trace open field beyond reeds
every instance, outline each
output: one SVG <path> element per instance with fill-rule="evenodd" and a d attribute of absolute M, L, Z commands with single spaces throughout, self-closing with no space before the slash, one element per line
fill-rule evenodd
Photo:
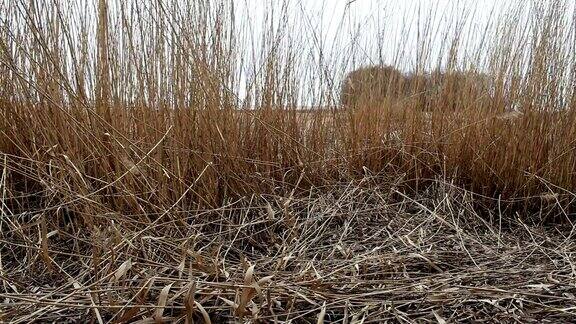
<path fill-rule="evenodd" d="M 247 12 L 239 12 L 233 2 L 200 0 L 143 2 L 100 0 L 84 5 L 82 1 L 0 1 L 0 323 L 48 322 L 139 323 L 246 322 L 339 323 L 416 322 L 576 322 L 576 251 L 574 227 L 576 206 L 576 19 L 569 1 L 556 0 L 513 3 L 471 34 L 461 33 L 475 16 L 464 8 L 448 18 L 455 22 L 444 30 L 434 29 L 434 11 L 419 13 L 415 55 L 380 34 L 370 35 L 359 26 L 337 32 L 351 37 L 351 42 L 338 38 L 328 47 L 314 22 L 290 11 L 291 1 L 268 4 L 271 15 L 256 32 Z M 409 83 L 412 96 L 359 101 L 352 106 L 340 105 L 340 86 L 350 70 L 366 65 L 393 65 L 415 79 L 436 70 L 481 72 L 490 79 L 490 90 L 479 95 L 470 76 L 465 82 L 446 79 L 431 91 Z M 396 49 L 387 57 L 368 55 L 385 46 Z M 431 43 L 445 44 L 433 52 Z"/>

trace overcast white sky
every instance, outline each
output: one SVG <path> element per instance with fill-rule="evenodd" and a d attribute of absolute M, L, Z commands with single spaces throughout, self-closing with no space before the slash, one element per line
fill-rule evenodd
<path fill-rule="evenodd" d="M 387 48 L 383 50 L 385 56 L 397 53 L 399 44 L 405 43 L 403 38 L 407 33 L 413 46 L 416 41 L 418 20 L 422 24 L 424 18 L 431 16 L 439 34 L 455 23 L 456 17 L 468 14 L 469 24 L 463 38 L 475 37 L 489 23 L 490 19 L 494 20 L 498 15 L 506 13 L 506 8 L 516 1 L 502 0 L 316 0 L 291 0 L 288 5 L 293 25 L 301 24 L 301 37 L 309 37 L 311 29 L 318 35 L 326 50 L 335 45 L 338 52 L 346 52 L 347 47 L 360 47 L 352 49 L 360 56 L 373 56 L 376 49 L 370 47 L 375 46 L 375 39 L 384 37 Z M 236 2 L 240 18 L 249 16 L 255 34 L 259 33 L 266 17 L 280 15 L 278 5 L 281 1 L 271 0 L 240 0 Z M 405 49 L 409 54 L 416 49 Z M 439 41 L 432 46 L 442 46 Z M 354 40 L 354 36 L 360 35 L 360 39 Z"/>
<path fill-rule="evenodd" d="M 328 81 L 323 76 L 336 76 L 334 82 L 358 66 L 379 63 L 392 64 L 406 72 L 414 70 L 418 58 L 428 58 L 423 67 L 427 71 L 438 66 L 438 60 L 446 56 L 450 43 L 445 40 L 452 39 L 455 32 L 461 32 L 460 58 L 467 58 L 480 52 L 487 54 L 494 37 L 482 40 L 486 30 L 493 30 L 496 23 L 503 21 L 502 17 L 510 13 L 512 8 L 529 8 L 534 1 L 550 4 L 555 0 L 233 0 L 229 2 L 221 0 L 212 0 L 210 4 L 234 3 L 239 44 L 244 55 L 238 56 L 245 60 L 238 70 L 240 79 L 245 82 L 258 73 L 257 69 L 265 65 L 262 53 L 271 50 L 260 44 L 266 26 L 281 24 L 283 15 L 287 13 L 286 26 L 278 28 L 282 33 L 265 37 L 269 42 L 277 37 L 282 40 L 277 46 L 281 52 L 291 50 L 297 55 L 296 67 L 291 67 L 300 83 L 300 88 L 317 92 L 300 94 L 304 98 L 318 98 L 318 91 L 327 91 L 321 87 Z M 73 12 L 84 16 L 86 24 L 73 27 L 78 32 L 95 33 L 97 0 L 55 0 Z M 135 0 L 109 0 L 110 16 L 117 16 L 119 3 L 137 3 L 145 8 L 153 8 L 156 2 Z M 192 4 L 196 0 L 161 0 L 165 4 Z M 565 0 L 569 7 L 566 11 L 572 15 L 576 0 Z M 5 7 L 13 0 L 0 0 L 0 7 L 15 11 L 15 7 Z M 479 68 L 485 68 L 485 57 L 477 57 Z M 236 89 L 240 97 L 244 96 L 246 89 Z M 529 25 L 520 19 L 516 25 L 523 27 Z M 36 1 L 50 8 L 52 2 Z M 424 46 L 429 52 L 418 53 Z M 329 92 L 338 88 L 334 83 Z M 27 2 L 17 2 L 24 6 Z M 112 32 L 120 32 L 116 27 Z M 95 41 L 95 35 L 89 39 Z"/>
<path fill-rule="evenodd" d="M 293 28 L 288 37 L 296 37 L 293 42 L 301 46 L 300 52 L 305 56 L 299 64 L 310 68 L 302 68 L 302 74 L 310 73 L 310 77 L 304 82 L 308 84 L 320 84 L 324 81 L 314 80 L 320 73 L 318 66 L 324 64 L 331 74 L 335 72 L 341 76 L 360 65 L 380 63 L 392 64 L 406 72 L 414 70 L 418 50 L 424 40 L 429 43 L 430 53 L 421 56 L 430 57 L 424 69 L 428 70 L 436 66 L 441 53 L 447 53 L 446 32 L 457 30 L 462 31 L 463 48 L 474 54 L 478 52 L 477 48 L 489 45 L 481 43 L 481 36 L 488 25 L 498 20 L 498 16 L 507 13 L 516 0 L 342 0 L 289 0 L 287 4 L 288 24 Z M 272 19 L 277 23 L 282 15 L 280 8 L 281 0 L 235 0 L 240 31 L 248 26 L 251 35 L 260 35 L 264 25 Z M 423 36 L 425 25 L 433 27 L 428 36 Z M 257 39 L 252 41 L 255 48 L 262 48 Z M 463 21 L 467 22 L 461 27 L 455 29 L 455 24 Z M 313 94 L 304 94 L 305 97 L 317 98 L 318 93 Z M 321 63 L 319 56 L 320 51 L 323 55 Z M 248 66 L 260 66 L 259 62 Z"/>

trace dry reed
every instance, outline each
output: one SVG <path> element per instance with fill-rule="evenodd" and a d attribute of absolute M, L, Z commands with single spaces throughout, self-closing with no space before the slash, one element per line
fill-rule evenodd
<path fill-rule="evenodd" d="M 241 21 L 232 2 L 186 0 L 146 3 L 99 0 L 95 8 L 46 1 L 5 1 L 0 3 L 0 243 L 0 321 L 17 322 L 70 320 L 163 322 L 226 321 L 360 322 L 428 320 L 443 322 L 481 320 L 574 321 L 573 255 L 573 217 L 576 186 L 575 63 L 576 29 L 567 14 L 567 0 L 535 1 L 527 8 L 520 2 L 486 29 L 482 46 L 473 53 L 460 53 L 465 41 L 458 32 L 469 13 L 454 18 L 456 32 L 439 35 L 448 46 L 436 57 L 430 55 L 429 46 L 439 36 L 425 26 L 412 75 L 422 75 L 440 68 L 447 72 L 430 93 L 425 82 L 410 82 L 411 94 L 428 93 L 395 100 L 369 95 L 352 109 L 338 107 L 339 81 L 359 54 L 352 49 L 331 60 L 312 27 L 306 37 L 290 37 L 306 30 L 297 28 L 286 3 L 275 5 L 281 19 L 267 19 L 257 48 L 246 53 L 253 27 Z M 489 90 L 478 91 L 478 76 L 489 79 Z M 319 62 L 306 63 L 307 49 L 319 55 Z M 317 109 L 303 111 L 300 106 L 309 99 Z M 454 71 L 472 71 L 452 78 Z M 381 37 L 372 42 L 388 44 Z"/>

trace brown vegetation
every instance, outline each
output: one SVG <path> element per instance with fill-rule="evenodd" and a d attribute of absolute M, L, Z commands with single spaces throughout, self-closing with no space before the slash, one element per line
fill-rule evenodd
<path fill-rule="evenodd" d="M 574 221 L 576 182 L 576 108 L 574 54 L 575 29 L 561 19 L 567 12 L 565 1 L 533 2 L 529 10 L 539 24 L 519 24 L 516 17 L 527 9 L 523 1 L 509 11 L 482 48 L 491 81 L 487 97 L 482 75 L 432 73 L 432 78 L 413 77 L 407 82 L 392 67 L 371 67 L 352 79 L 353 91 L 344 91 L 343 101 L 359 109 L 298 110 L 299 99 L 312 93 L 319 107 L 336 102 L 333 67 L 318 43 L 312 42 L 323 62 L 315 71 L 298 60 L 308 56 L 295 41 L 317 40 L 316 30 L 308 37 L 285 37 L 293 31 L 287 18 L 263 31 L 260 56 L 249 62 L 241 48 L 253 31 L 240 29 L 232 3 L 191 0 L 147 3 L 115 1 L 116 16 L 107 11 L 108 1 L 100 0 L 98 14 L 90 6 L 69 8 L 61 2 L 11 1 L 0 6 L 0 300 L 0 322 L 62 321 L 65 317 L 77 322 L 300 322 L 471 321 L 574 322 Z M 250 64 L 244 102 L 234 96 L 241 87 L 238 71 Z M 446 38 L 447 49 L 459 48 L 460 37 Z M 450 61 L 473 64 L 450 50 Z M 404 94 L 406 83 L 415 96 Z M 514 109 L 523 113 L 495 114 Z"/>
<path fill-rule="evenodd" d="M 343 82 L 341 87 L 340 100 L 341 105 L 349 107 L 356 107 L 370 103 L 376 103 L 385 101 L 387 99 L 398 98 L 404 94 L 404 88 L 405 76 L 398 70 L 391 66 L 368 66 L 353 71 L 348 74 Z"/>
<path fill-rule="evenodd" d="M 429 112 L 432 108 L 446 110 L 466 109 L 465 104 L 472 104 L 477 108 L 491 107 L 493 92 L 491 88 L 493 83 L 487 74 L 470 71 L 450 71 L 444 72 L 436 70 L 428 74 L 417 73 L 405 74 L 390 66 L 370 66 L 360 68 L 349 73 L 341 85 L 340 102 L 343 107 L 361 107 L 376 103 L 384 104 L 393 100 L 401 100 L 402 106 Z"/>

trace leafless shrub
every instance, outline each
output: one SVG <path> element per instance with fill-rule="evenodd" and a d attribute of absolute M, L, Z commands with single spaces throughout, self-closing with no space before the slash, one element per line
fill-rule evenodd
<path fill-rule="evenodd" d="M 376 104 L 387 99 L 397 98 L 402 94 L 403 90 L 404 76 L 399 70 L 391 66 L 369 66 L 360 68 L 349 73 L 343 82 L 341 87 L 340 100 L 341 105 L 349 107 L 356 107 L 363 104 Z"/>

